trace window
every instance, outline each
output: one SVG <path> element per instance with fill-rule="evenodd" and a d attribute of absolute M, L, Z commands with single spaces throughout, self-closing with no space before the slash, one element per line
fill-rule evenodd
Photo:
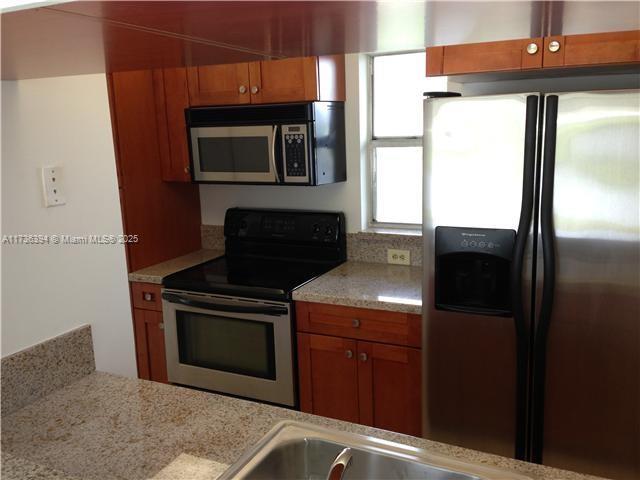
<path fill-rule="evenodd" d="M 371 226 L 416 226 L 421 224 L 422 214 L 422 171 L 423 93 L 427 91 L 447 91 L 447 77 L 425 78 L 425 52 L 375 56 L 371 58 L 372 78 L 372 88 L 371 103 L 372 118 L 369 161 L 371 170 L 370 221 Z"/>

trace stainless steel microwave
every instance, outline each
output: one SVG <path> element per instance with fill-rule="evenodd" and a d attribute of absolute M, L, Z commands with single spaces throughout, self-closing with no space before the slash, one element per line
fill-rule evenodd
<path fill-rule="evenodd" d="M 304 103 L 218 107 L 199 107 L 185 110 L 189 142 L 192 180 L 196 182 L 215 183 L 290 185 L 318 185 L 346 181 L 344 102 L 309 102 Z"/>

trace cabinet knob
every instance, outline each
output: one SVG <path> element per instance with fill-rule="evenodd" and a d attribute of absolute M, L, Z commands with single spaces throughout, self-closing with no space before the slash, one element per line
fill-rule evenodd
<path fill-rule="evenodd" d="M 528 54 L 533 55 L 537 53 L 538 51 L 538 46 L 536 43 L 532 42 L 527 45 L 526 50 Z"/>
<path fill-rule="evenodd" d="M 353 358 L 353 354 L 352 350 L 347 350 L 345 353 L 346 358 L 350 359 Z"/>
<path fill-rule="evenodd" d="M 366 353 L 363 352 L 359 354 L 360 359 L 362 362 L 366 362 L 368 359 L 368 357 Z"/>
<path fill-rule="evenodd" d="M 239 92 L 240 94 L 244 94 L 248 91 L 247 90 L 246 86 L 242 85 L 240 86 L 239 87 Z"/>
<path fill-rule="evenodd" d="M 190 174 L 190 168 L 191 167 L 188 166 L 184 167 L 184 172 L 188 174 L 189 172 Z"/>
<path fill-rule="evenodd" d="M 360 320 L 358 319 L 352 319 L 352 327 L 357 328 L 361 327 L 360 326 Z"/>
<path fill-rule="evenodd" d="M 154 301 L 154 294 L 150 292 L 143 292 L 143 300 L 146 301 Z"/>
<path fill-rule="evenodd" d="M 258 93 L 259 89 L 259 87 L 257 86 L 252 86 L 251 89 L 251 93 L 254 94 Z"/>
<path fill-rule="evenodd" d="M 560 46 L 560 42 L 553 40 L 555 41 L 551 41 L 548 46 L 549 50 L 549 51 L 554 53 L 560 50 L 561 44 Z"/>
<path fill-rule="evenodd" d="M 161 321 L 158 325 L 158 327 L 160 330 L 164 330 L 164 323 L 162 322 Z"/>

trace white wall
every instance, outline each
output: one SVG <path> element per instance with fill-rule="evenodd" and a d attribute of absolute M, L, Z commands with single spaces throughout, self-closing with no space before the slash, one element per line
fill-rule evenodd
<path fill-rule="evenodd" d="M 105 75 L 78 76 L 2 82 L 2 234 L 61 234 L 76 235 L 99 234 L 122 234 L 122 227 Z M 120 245 L 2 245 L 2 356 L 9 354 L 84 324 L 92 324 L 96 365 L 99 370 L 136 377 L 134 345 L 124 246 Z M 66 205 L 44 209 L 39 168 L 51 165 L 63 166 Z"/>
<path fill-rule="evenodd" d="M 345 105 L 347 166 L 347 182 L 314 187 L 270 186 L 225 185 L 200 185 L 200 192 L 202 219 L 203 224 L 223 225 L 225 209 L 236 206 L 243 207 L 284 208 L 345 211 L 348 232 L 356 232 L 363 228 L 367 218 L 365 197 L 366 193 L 361 185 L 367 185 L 366 172 L 361 161 L 366 149 L 366 134 L 367 124 L 366 111 L 367 93 L 366 56 L 354 54 L 346 56 L 346 101 Z"/>

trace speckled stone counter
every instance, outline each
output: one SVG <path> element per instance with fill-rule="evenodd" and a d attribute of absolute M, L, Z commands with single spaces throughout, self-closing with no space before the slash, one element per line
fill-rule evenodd
<path fill-rule="evenodd" d="M 164 277 L 179 271 L 196 265 L 213 259 L 220 256 L 224 255 L 224 250 L 216 249 L 203 249 L 154 265 L 129 273 L 128 278 L 130 282 L 143 282 L 148 283 L 161 284 Z"/>
<path fill-rule="evenodd" d="M 528 475 L 536 480 L 549 479 L 583 480 L 595 478 L 508 459 L 426 440 L 266 405 L 179 387 L 95 372 L 2 419 L 2 451 L 3 455 L 2 472 L 2 479 L 50 479 L 73 478 L 104 480 L 109 479 L 184 478 L 216 478 L 225 466 L 232 463 L 279 421 L 288 419 L 308 422 L 331 428 L 371 435 L 466 460 L 514 470 Z"/>
<path fill-rule="evenodd" d="M 312 281 L 293 292 L 293 300 L 332 304 L 420 314 L 422 302 L 421 282 L 422 272 L 421 267 L 351 261 L 347 262 Z"/>

